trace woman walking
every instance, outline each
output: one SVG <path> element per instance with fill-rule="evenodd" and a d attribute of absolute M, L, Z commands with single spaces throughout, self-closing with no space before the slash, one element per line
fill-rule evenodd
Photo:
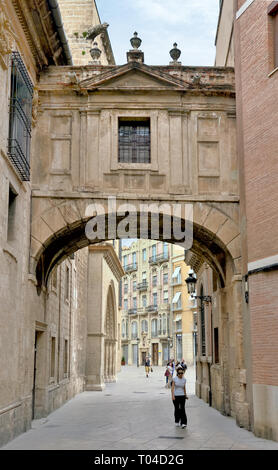
<path fill-rule="evenodd" d="M 164 376 L 165 374 L 166 379 L 166 383 L 165 387 L 168 388 L 170 388 L 171 381 L 172 379 L 172 367 L 170 361 L 167 365 L 166 370 Z"/>
<path fill-rule="evenodd" d="M 176 426 L 181 426 L 183 429 L 187 427 L 187 418 L 185 410 L 185 400 L 188 399 L 186 392 L 186 380 L 184 377 L 184 370 L 180 367 L 177 371 L 177 375 L 173 378 L 172 385 L 172 398 L 175 409 L 174 413 Z"/>

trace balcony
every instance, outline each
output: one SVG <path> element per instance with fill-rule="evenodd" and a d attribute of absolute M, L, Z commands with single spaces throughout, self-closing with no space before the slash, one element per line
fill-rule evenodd
<path fill-rule="evenodd" d="M 146 291 L 148 288 L 148 282 L 146 281 L 144 281 L 140 283 L 137 286 L 137 290 L 141 291 L 139 292 Z"/>
<path fill-rule="evenodd" d="M 150 305 L 146 307 L 146 310 L 148 313 L 153 312 L 157 312 L 158 310 L 158 305 Z"/>
<path fill-rule="evenodd" d="M 161 253 L 163 254 L 160 254 L 149 257 L 149 264 L 157 264 L 162 263 L 168 261 L 169 261 L 169 255 L 167 254 Z"/>
<path fill-rule="evenodd" d="M 131 315 L 137 315 L 137 308 L 132 308 L 128 310 L 128 314 Z"/>
<path fill-rule="evenodd" d="M 124 267 L 125 272 L 129 273 L 130 272 L 136 271 L 137 269 L 137 263 L 133 263 L 125 266 Z"/>
<path fill-rule="evenodd" d="M 158 330 L 158 337 L 162 339 L 168 338 L 168 334 L 167 330 Z"/>

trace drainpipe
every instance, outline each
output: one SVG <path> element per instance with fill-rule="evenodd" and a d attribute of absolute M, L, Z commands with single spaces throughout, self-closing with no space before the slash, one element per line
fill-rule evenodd
<path fill-rule="evenodd" d="M 57 0 L 48 0 L 48 3 L 52 13 L 54 21 L 58 31 L 59 36 L 67 61 L 67 65 L 73 65 L 72 57 L 67 38 L 64 29 L 63 25 L 62 18 L 58 2 Z"/>

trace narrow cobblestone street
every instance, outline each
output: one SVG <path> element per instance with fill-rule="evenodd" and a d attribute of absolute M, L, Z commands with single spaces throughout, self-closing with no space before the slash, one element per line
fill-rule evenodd
<path fill-rule="evenodd" d="M 77 396 L 45 419 L 33 421 L 32 429 L 17 438 L 1 449 L 4 450 L 142 450 L 278 450 L 278 443 L 262 439 L 256 438 L 252 433 L 238 427 L 233 419 L 222 415 L 194 396 L 195 369 L 191 367 L 187 372 L 187 391 L 189 398 L 187 403 L 188 429 L 175 428 L 173 416 L 173 407 L 170 397 L 170 390 L 165 388 L 164 368 L 156 367 L 150 378 L 146 379 L 143 367 L 125 366 L 118 375 L 118 383 L 108 384 L 103 392 L 86 392 Z"/>

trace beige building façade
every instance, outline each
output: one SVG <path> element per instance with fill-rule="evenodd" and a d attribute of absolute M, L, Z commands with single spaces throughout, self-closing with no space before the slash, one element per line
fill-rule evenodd
<path fill-rule="evenodd" d="M 150 357 L 153 366 L 163 366 L 171 359 L 180 360 L 184 359 L 188 365 L 192 365 L 194 361 L 194 344 L 193 315 L 190 302 L 190 297 L 187 292 L 185 280 L 188 269 L 184 262 L 184 250 L 180 247 L 164 242 L 140 239 L 135 241 L 129 246 L 122 246 L 122 263 L 125 274 L 122 280 L 122 309 L 121 313 L 122 333 L 122 356 L 127 364 L 144 365 L 146 357 Z"/>

